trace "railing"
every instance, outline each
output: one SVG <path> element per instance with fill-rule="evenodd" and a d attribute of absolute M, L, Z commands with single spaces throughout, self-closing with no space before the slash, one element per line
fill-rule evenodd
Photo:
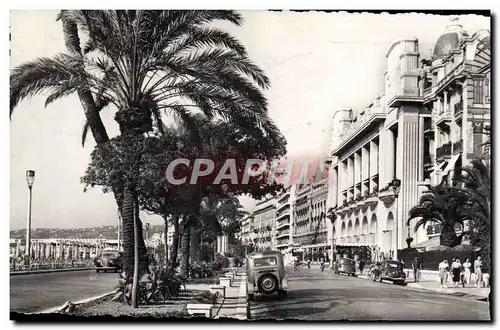
<path fill-rule="evenodd" d="M 19 263 L 15 262 L 10 262 L 10 271 L 23 271 L 46 270 L 70 269 L 79 268 L 85 268 L 94 267 L 94 263 L 91 259 L 87 261 L 71 262 L 42 262 L 32 263 L 29 265 L 24 265 L 24 262 Z"/>
<path fill-rule="evenodd" d="M 430 120 L 425 120 L 424 123 L 424 132 L 431 131 L 435 130 L 434 129 L 433 124 L 432 126 L 432 121 Z"/>
<path fill-rule="evenodd" d="M 454 106 L 454 114 L 457 115 L 463 112 L 463 101 L 461 101 L 457 103 Z"/>
<path fill-rule="evenodd" d="M 432 164 L 432 159 L 430 154 L 424 154 L 423 160 L 423 164 L 425 165 L 429 165 Z"/>
<path fill-rule="evenodd" d="M 453 154 L 459 153 L 463 151 L 463 139 L 461 139 L 453 143 L 452 147 L 453 151 Z"/>
<path fill-rule="evenodd" d="M 436 157 L 439 158 L 449 156 L 451 156 L 452 146 L 451 142 L 449 142 L 436 149 Z"/>

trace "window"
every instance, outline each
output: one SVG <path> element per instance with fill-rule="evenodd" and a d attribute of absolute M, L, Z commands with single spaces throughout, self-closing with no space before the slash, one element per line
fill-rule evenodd
<path fill-rule="evenodd" d="M 478 104 L 482 104 L 484 103 L 484 99 L 483 80 L 481 79 L 475 79 L 474 82 L 474 103 Z"/>
<path fill-rule="evenodd" d="M 485 87 L 486 85 L 485 92 L 485 103 L 489 104 L 490 102 L 490 84 L 489 77 L 486 77 L 484 81 Z"/>

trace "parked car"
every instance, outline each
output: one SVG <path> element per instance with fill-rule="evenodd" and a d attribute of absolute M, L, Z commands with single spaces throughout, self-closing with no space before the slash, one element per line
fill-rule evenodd
<path fill-rule="evenodd" d="M 336 268 L 336 274 L 346 274 L 349 276 L 356 276 L 356 264 L 355 260 L 348 258 L 341 258 L 338 264 L 338 268 Z"/>
<path fill-rule="evenodd" d="M 122 272 L 122 267 L 123 253 L 116 250 L 109 250 L 105 249 L 102 254 L 101 258 L 96 261 L 96 273 L 101 271 L 106 272 L 109 270 L 116 272 Z"/>
<path fill-rule="evenodd" d="M 400 261 L 394 260 L 386 260 L 381 262 L 380 271 L 379 281 L 381 282 L 384 280 L 390 281 L 396 284 L 404 285 L 406 280 L 406 276 L 403 265 Z"/>
<path fill-rule="evenodd" d="M 276 292 L 282 297 L 286 297 L 288 289 L 288 281 L 285 274 L 285 268 L 283 260 L 283 254 L 279 251 L 271 251 L 269 252 L 255 252 L 248 255 L 246 260 L 247 278 L 247 290 L 248 300 L 253 301 L 255 294 L 266 294 L 268 295 Z"/>

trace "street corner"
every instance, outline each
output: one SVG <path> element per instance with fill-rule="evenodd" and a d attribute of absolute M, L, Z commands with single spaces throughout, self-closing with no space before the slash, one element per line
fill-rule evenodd
<path fill-rule="evenodd" d="M 419 283 L 411 282 L 407 282 L 407 286 L 410 288 L 422 290 L 427 291 L 431 291 L 453 296 L 474 300 L 477 300 L 487 302 L 489 301 L 490 292 L 490 288 L 477 288 L 473 287 L 459 288 L 452 288 L 430 287 L 426 285 L 426 282 Z"/>

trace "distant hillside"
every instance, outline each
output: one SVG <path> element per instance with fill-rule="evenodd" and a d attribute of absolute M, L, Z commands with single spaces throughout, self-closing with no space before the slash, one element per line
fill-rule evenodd
<path fill-rule="evenodd" d="M 92 238 L 117 239 L 117 226 L 98 226 L 100 227 L 86 228 L 73 228 L 69 229 L 47 228 L 34 228 L 31 232 L 31 238 L 38 238 L 42 239 L 53 238 Z M 10 238 L 17 239 L 25 239 L 26 229 L 21 230 L 12 230 L 10 233 Z M 149 235 L 163 232 L 164 226 L 160 225 L 154 225 L 150 227 Z"/>

